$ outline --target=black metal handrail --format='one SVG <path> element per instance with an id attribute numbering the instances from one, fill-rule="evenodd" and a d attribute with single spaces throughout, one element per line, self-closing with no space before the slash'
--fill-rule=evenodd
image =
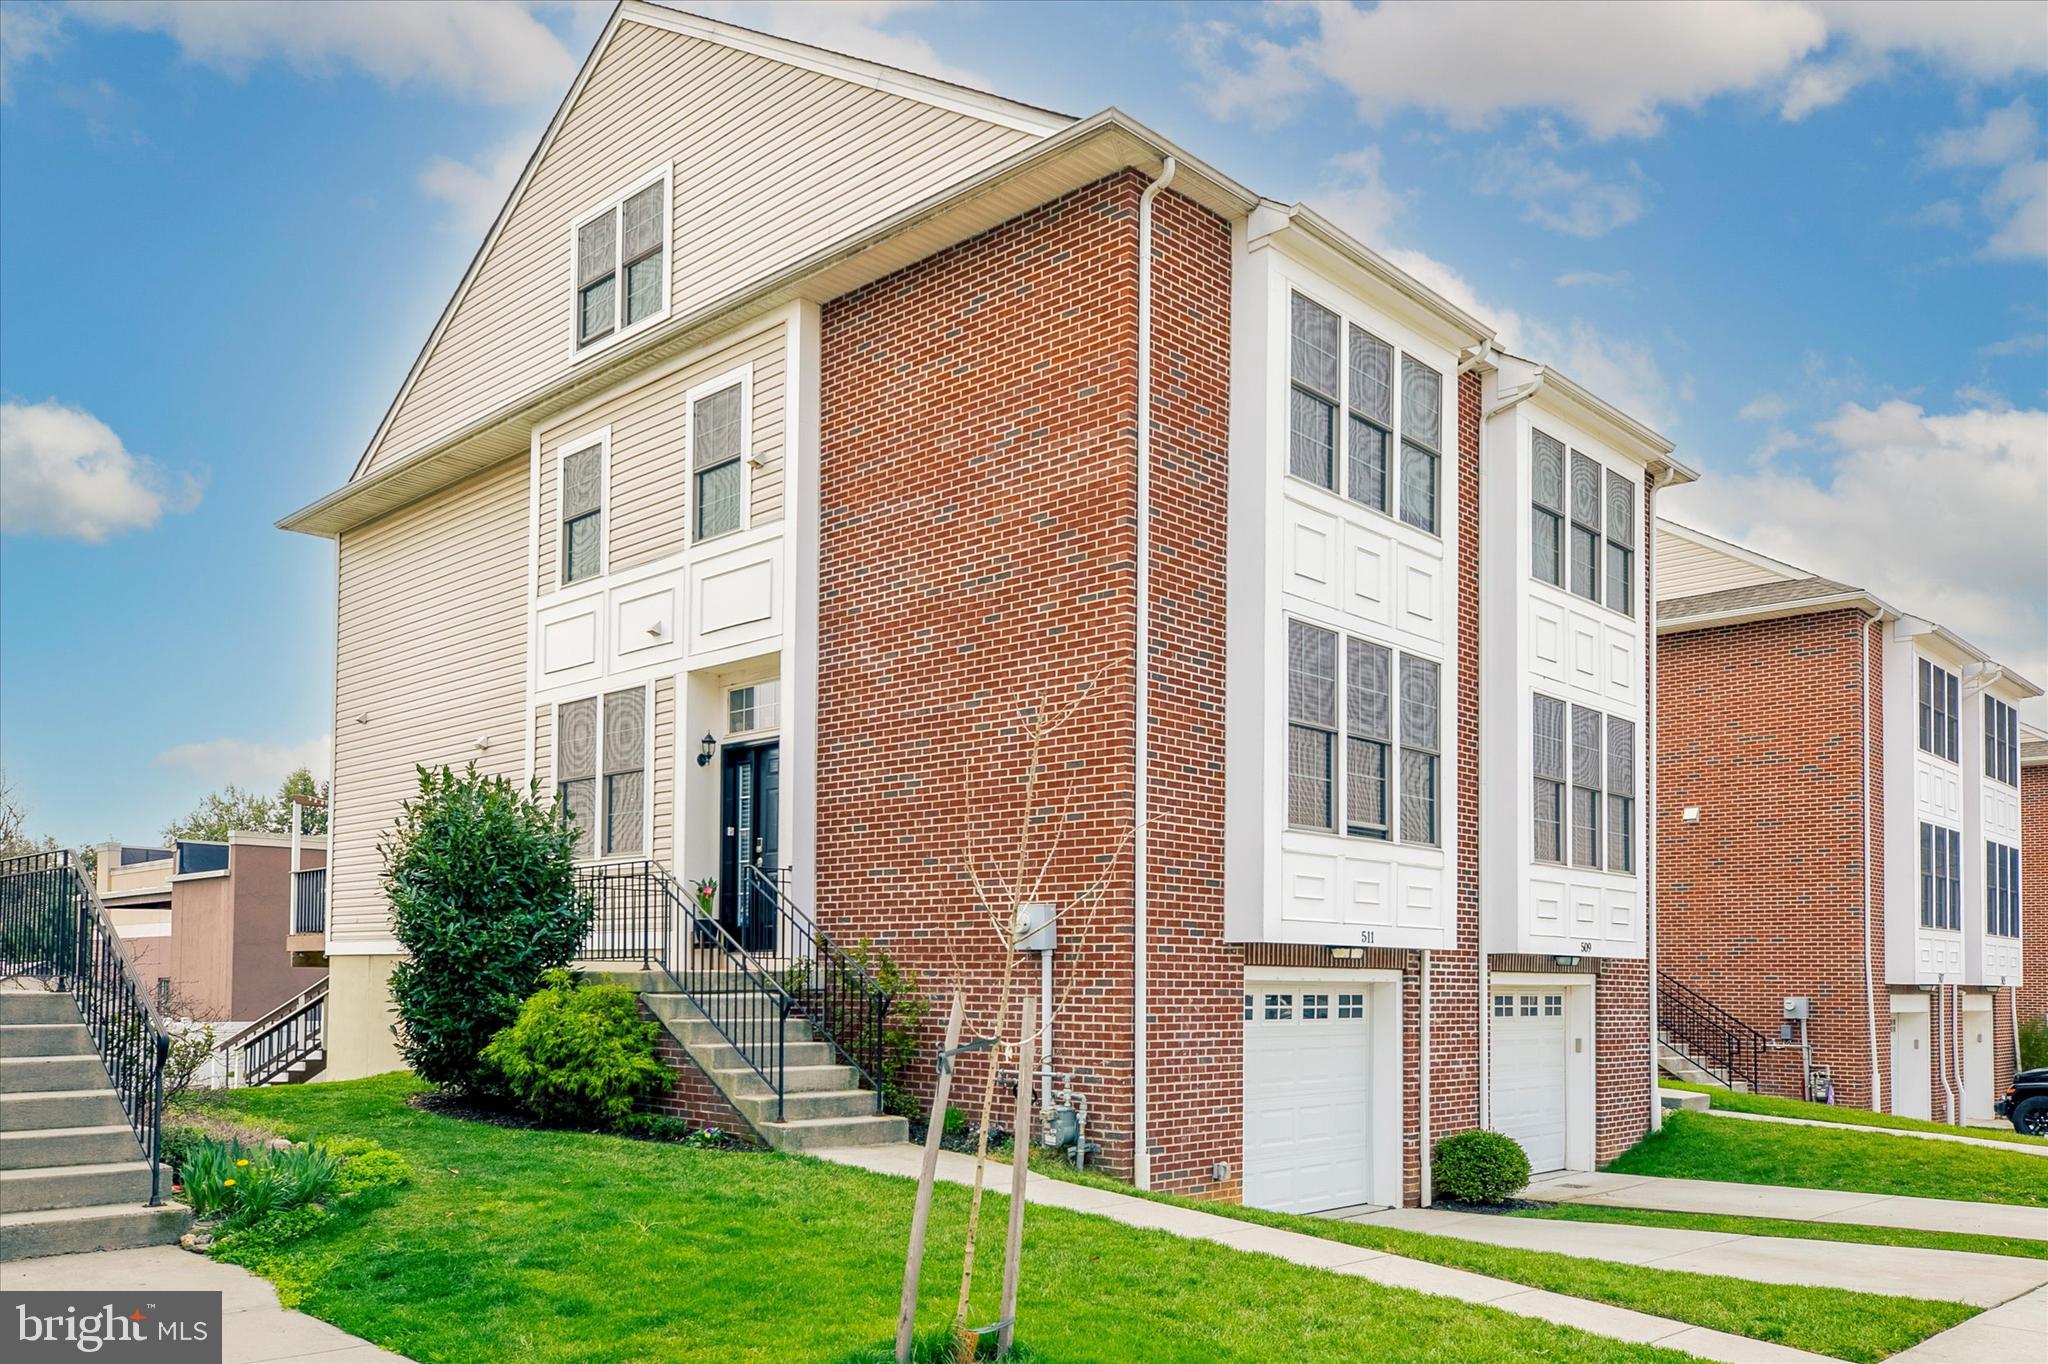
<path id="1" fill-rule="evenodd" d="M 1658 975 L 1657 1026 L 1659 1037 L 1683 1051 L 1691 1060 L 1730 1086 L 1745 1082 L 1753 1092 L 1760 1088 L 1764 1054 L 1771 1048 L 1768 1037 L 1672 976 L 1660 971 Z"/>
<path id="2" fill-rule="evenodd" d="M 325 1045 L 324 1028 L 324 1009 L 329 983 L 324 979 L 300 994 L 274 1020 L 245 1029 L 234 1041 L 240 1045 L 240 1084 L 251 1086 L 264 1085 Z"/>
<path id="3" fill-rule="evenodd" d="M 150 1166 L 150 1205 L 161 1202 L 160 1151 L 164 1069 L 169 1050 L 169 1032 L 142 987 L 127 950 L 77 859 L 67 850 L 58 850 L 0 859 L 0 978 L 26 978 L 71 994 Z"/>
<path id="4" fill-rule="evenodd" d="M 743 919 L 753 932 L 742 934 L 742 940 L 764 943 L 752 955 L 773 970 L 796 1002 L 800 1011 L 875 1093 L 877 1112 L 880 1108 L 883 1031 L 891 1001 L 870 973 L 835 945 L 791 899 L 776 876 L 750 864 L 743 869 L 739 889 Z"/>
<path id="5" fill-rule="evenodd" d="M 293 871 L 291 882 L 292 934 L 324 934 L 326 926 L 327 898 L 327 871 L 325 867 Z"/>

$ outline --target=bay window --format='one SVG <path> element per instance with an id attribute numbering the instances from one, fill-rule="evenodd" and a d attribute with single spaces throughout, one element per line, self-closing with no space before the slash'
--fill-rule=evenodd
<path id="1" fill-rule="evenodd" d="M 1533 696 L 1532 741 L 1534 861 L 1559 865 L 1563 863 L 1564 795 L 1566 768 L 1566 706 L 1563 701 L 1540 695 Z"/>
<path id="2" fill-rule="evenodd" d="M 1564 587 L 1564 545 L 1566 448 L 1562 442 L 1541 431 L 1534 431 L 1532 439 L 1532 575 L 1540 581 Z"/>

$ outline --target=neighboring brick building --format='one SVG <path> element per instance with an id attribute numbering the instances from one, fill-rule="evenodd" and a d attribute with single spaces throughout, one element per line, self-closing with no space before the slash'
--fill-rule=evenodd
<path id="1" fill-rule="evenodd" d="M 2048 1021 L 2048 921 L 2048 873 L 2048 734 L 2026 729 L 2022 736 L 2021 830 L 2022 906 L 2031 912 L 2023 913 L 2023 980 L 2017 997 L 2021 1022 Z"/>
<path id="2" fill-rule="evenodd" d="M 557 792 L 612 897 L 590 954 L 677 966 L 678 944 L 715 937 L 787 979 L 789 942 L 808 930 L 881 944 L 939 1004 L 956 984 L 984 1029 L 1006 963 L 1051 997 L 1052 1102 L 1082 1101 L 1104 1167 L 1151 1187 L 1302 1210 L 1424 1197 L 1432 1142 L 1480 1124 L 1514 1135 L 1540 1170 L 1594 1168 L 1653 1125 L 1648 660 L 1655 490 L 1691 478 L 1664 438 L 1541 363 L 1497 350 L 1490 329 L 1305 207 L 1266 200 L 1112 109 L 1080 120 L 631 0 L 616 12 L 350 483 L 285 523 L 339 540 L 331 1075 L 390 1067 L 386 976 L 398 953 L 376 887 L 376 842 L 419 763 L 474 762 Z M 1028 794 L 1043 836 L 1017 899 L 1072 907 L 1050 955 L 1009 959 L 980 901 L 1025 809 L 1027 719 L 1068 708 Z M 682 1075 L 667 1108 L 703 1121 L 755 1108 L 776 1067 L 746 1075 L 766 1032 L 666 1052 Z M 769 1132 L 769 1140 L 867 1139 L 866 1094 L 830 1063 Z M 676 882 L 714 878 L 713 924 L 688 919 Z M 928 1092 L 941 1006 L 907 1085 Z M 971 1054 L 958 1067 L 968 1095 L 991 1061 Z"/>
<path id="3" fill-rule="evenodd" d="M 2021 854 L 2017 704 L 2040 690 L 1937 625 L 1906 614 L 1863 592 L 1667 521 L 1661 523 L 1658 631 L 1660 968 L 1681 990 L 1695 992 L 1769 1040 L 1757 1080 L 1768 1091 L 1947 1120 L 1985 1116 L 2013 1068 L 2015 1011 L 2040 981 L 2032 960 L 2048 939 L 2019 913 L 2020 887 L 2006 885 Z M 1680 1036 L 1678 1008 L 1662 1011 L 1668 1042 L 1696 1058 L 1715 1051 L 1714 1023 Z M 1807 1065 L 1792 1000 L 1804 1000 Z"/>

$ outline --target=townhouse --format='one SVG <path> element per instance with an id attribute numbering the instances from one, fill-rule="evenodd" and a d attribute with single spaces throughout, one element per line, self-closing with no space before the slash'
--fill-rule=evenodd
<path id="1" fill-rule="evenodd" d="M 663 916 L 686 913 L 674 886 L 710 877 L 727 955 L 787 963 L 791 941 L 870 939 L 986 1014 L 1004 958 L 966 872 L 1017 837 L 1027 719 L 1061 713 L 1030 809 L 1058 827 L 1042 882 L 1055 903 L 1100 883 L 1095 909 L 1037 937 L 1030 971 L 1054 1009 L 1043 1101 L 1082 1111 L 1103 1164 L 1148 1186 L 1302 1211 L 1426 1198 L 1428 1145 L 1480 1124 L 1514 1134 L 1539 1170 L 1593 1167 L 1654 1124 L 1653 573 L 1656 492 L 1692 477 L 1666 439 L 1540 362 L 1499 350 L 1491 330 L 1310 209 L 1266 200 L 1114 109 L 1077 119 L 634 0 L 618 7 L 348 483 L 280 524 L 335 541 L 338 595 L 328 913 L 329 1076 L 395 1067 L 386 976 L 395 960 L 376 847 L 423 762 L 536 778 L 577 820 L 595 887 L 656 885 Z M 778 1142 L 836 1118 L 753 1118 L 765 1076 L 738 1035 L 676 1056 L 679 1112 L 732 1113 Z M 664 919 L 654 963 L 686 997 L 691 942 Z M 593 956 L 631 934 L 603 903 Z M 818 1045 L 862 1068 L 821 1014 Z"/>
<path id="2" fill-rule="evenodd" d="M 1953 1122 L 1987 1117 L 2014 1068 L 2019 1022 L 2041 1006 L 2022 1002 L 2047 939 L 2023 880 L 2038 875 L 2036 845 L 2042 784 L 2023 749 L 2018 707 L 2041 689 L 1943 626 L 1861 590 L 1666 520 L 1658 523 L 1658 722 L 1660 967 L 1696 1009 L 1683 1021 L 1668 1006 L 1659 1019 L 1675 1049 L 1726 1077 L 1729 1056 L 1745 1057 L 1744 1080 L 1768 1091 Z"/>

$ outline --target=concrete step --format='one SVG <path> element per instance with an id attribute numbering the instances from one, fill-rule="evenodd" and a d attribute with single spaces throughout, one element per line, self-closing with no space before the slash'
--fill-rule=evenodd
<path id="1" fill-rule="evenodd" d="M 750 1063 L 734 1046 L 721 1042 L 701 1042 L 685 1035 L 682 1040 L 707 1071 L 719 1072 L 751 1069 Z M 787 1042 L 784 1047 L 783 1065 L 785 1072 L 792 1069 L 832 1064 L 837 1059 L 830 1044 L 821 1042 Z"/>
<path id="2" fill-rule="evenodd" d="M 81 1021 L 68 1022 L 0 1025 L 0 1056 L 11 1058 L 58 1055 L 74 1055 L 94 1051 L 91 1035 Z"/>
<path id="3" fill-rule="evenodd" d="M 908 1124 L 905 1118 L 894 1116 L 870 1116 L 854 1118 L 828 1118 L 771 1123 L 759 1127 L 762 1137 L 776 1150 L 801 1151 L 831 1147 L 881 1145 L 908 1141 Z"/>
<path id="4" fill-rule="evenodd" d="M 777 1100 L 772 1094 L 761 1096 L 729 1096 L 736 1107 L 758 1128 L 766 1124 L 817 1119 L 860 1118 L 876 1115 L 877 1109 L 876 1095 L 870 1090 L 847 1089 L 787 1094 L 783 1099 L 779 1118 L 777 1112 Z"/>
<path id="5" fill-rule="evenodd" d="M 14 1025 L 80 1023 L 81 1019 L 75 1000 L 69 993 L 30 988 L 0 990 L 0 1026 Z"/>
<path id="6" fill-rule="evenodd" d="M 860 1083 L 854 1068 L 841 1064 L 786 1066 L 783 1075 L 784 1091 L 789 1093 L 858 1089 Z M 713 1071 L 712 1079 L 728 1097 L 769 1097 L 775 1090 L 750 1068 Z"/>
<path id="7" fill-rule="evenodd" d="M 84 1054 L 16 1057 L 0 1055 L 0 1093 L 43 1092 L 111 1087 L 111 1082 L 97 1054 L 88 1049 Z"/>
<path id="8" fill-rule="evenodd" d="M 0 1209 L 12 1212 L 143 1202 L 148 1198 L 150 1182 L 149 1165 L 144 1159 L 114 1163 L 0 1171 Z M 163 1168 L 163 1189 L 169 1190 L 170 1170 Z"/>
<path id="9" fill-rule="evenodd" d="M 1658 1045 L 1659 1070 L 1673 1078 L 1687 1082 L 1737 1090 L 1747 1092 L 1750 1088 L 1745 1081 L 1731 1084 L 1714 1071 L 1701 1064 L 1682 1046 L 1660 1038 Z"/>
<path id="10" fill-rule="evenodd" d="M 113 1124 L 21 1131 L 0 1131 L 0 1170 L 21 1170 L 50 1167 L 134 1161 L 142 1155 L 139 1142 L 128 1122 Z"/>
<path id="11" fill-rule="evenodd" d="M 9 1261 L 48 1256 L 173 1244 L 192 1221 L 189 1209 L 173 1204 L 151 1207 L 128 1204 L 0 1213 L 0 1260 Z"/>
<path id="12" fill-rule="evenodd" d="M 1708 1111 L 1711 1107 L 1710 1095 L 1693 1091 L 1665 1088 L 1660 1086 L 1657 1092 L 1660 1105 L 1664 1110 Z"/>
<path id="13" fill-rule="evenodd" d="M 0 1131 L 26 1131 L 39 1129 L 99 1126 L 126 1122 L 127 1117 L 112 1090 L 103 1085 L 95 1088 L 53 1091 L 28 1091 L 0 1095 Z"/>

